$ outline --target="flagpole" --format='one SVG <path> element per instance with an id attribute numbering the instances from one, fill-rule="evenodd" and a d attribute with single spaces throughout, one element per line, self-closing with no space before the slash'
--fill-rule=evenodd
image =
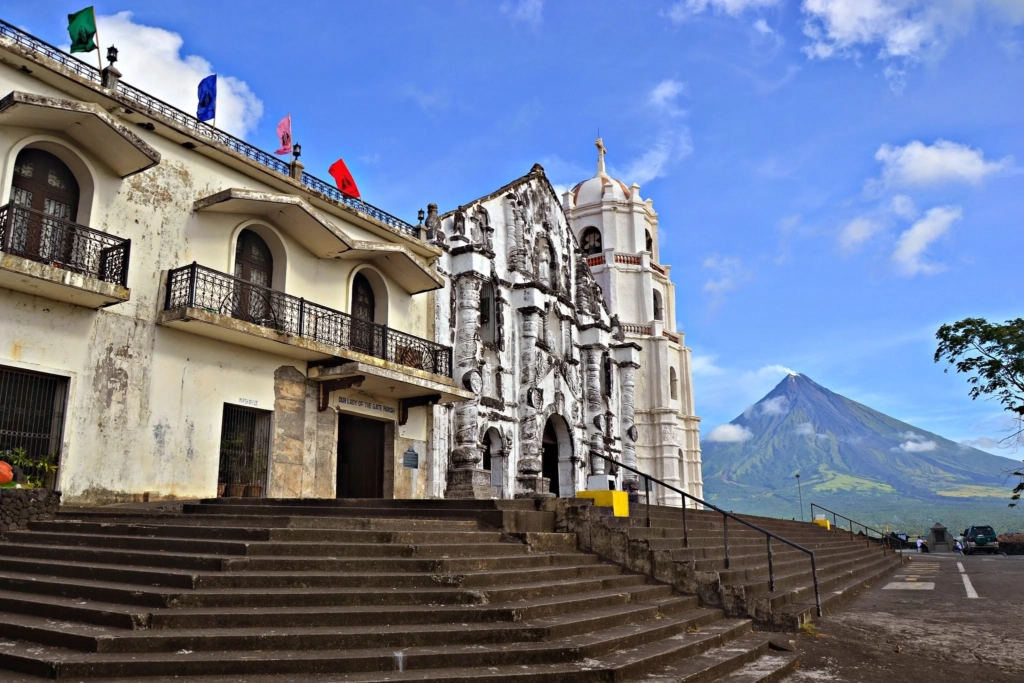
<path id="1" fill-rule="evenodd" d="M 98 29 L 98 24 L 96 17 L 94 6 L 89 8 L 93 14 L 93 23 L 96 28 L 94 36 L 94 41 L 96 45 L 97 56 L 100 72 L 103 71 L 101 42 L 99 38 Z"/>

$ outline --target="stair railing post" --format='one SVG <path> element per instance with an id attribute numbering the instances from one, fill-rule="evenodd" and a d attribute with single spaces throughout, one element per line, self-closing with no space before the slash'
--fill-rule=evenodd
<path id="1" fill-rule="evenodd" d="M 687 516 L 686 510 L 687 508 L 687 498 L 684 496 L 682 500 L 682 510 L 683 532 L 683 538 L 684 548 L 688 548 L 688 539 Z"/>
<path id="2" fill-rule="evenodd" d="M 648 476 L 644 475 L 645 496 L 646 500 L 646 525 L 649 529 L 651 527 L 650 508 L 650 482 Z"/>
<path id="3" fill-rule="evenodd" d="M 814 553 L 811 551 L 811 561 L 812 575 L 815 594 L 815 598 L 817 611 L 817 615 L 819 618 L 823 616 L 821 602 L 818 579 L 816 569 L 816 561 Z"/>
<path id="4" fill-rule="evenodd" d="M 837 517 L 836 513 L 833 513 L 833 529 L 836 529 L 837 525 Z"/>
<path id="5" fill-rule="evenodd" d="M 772 544 L 772 537 L 767 534 L 767 548 L 768 562 L 769 576 L 770 592 L 774 592 L 775 590 Z"/>
<path id="6" fill-rule="evenodd" d="M 854 521 L 850 520 L 849 525 L 849 530 L 850 536 L 852 541 L 854 537 L 853 528 L 853 522 Z"/>
<path id="7" fill-rule="evenodd" d="M 725 569 L 730 569 L 730 556 L 728 532 L 728 517 L 723 511 L 723 533 L 724 539 L 725 561 Z"/>

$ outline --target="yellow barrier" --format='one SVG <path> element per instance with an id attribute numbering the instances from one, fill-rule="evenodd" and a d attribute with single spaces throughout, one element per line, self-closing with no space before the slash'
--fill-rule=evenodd
<path id="1" fill-rule="evenodd" d="M 611 507 L 615 517 L 628 517 L 629 513 L 629 507 L 628 494 L 626 491 L 612 490 L 597 490 L 595 491 L 580 491 L 575 496 L 579 498 L 588 498 L 593 499 L 595 505 L 603 507 Z"/>
<path id="2" fill-rule="evenodd" d="M 814 523 L 826 529 L 827 530 L 831 530 L 831 525 L 829 520 L 825 519 L 814 519 Z"/>

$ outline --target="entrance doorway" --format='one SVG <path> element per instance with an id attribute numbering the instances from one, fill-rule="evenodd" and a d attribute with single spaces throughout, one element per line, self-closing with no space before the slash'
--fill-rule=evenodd
<path id="1" fill-rule="evenodd" d="M 336 494 L 337 498 L 384 498 L 385 432 L 386 423 L 380 421 L 339 412 L 338 438 L 337 479 Z"/>
<path id="2" fill-rule="evenodd" d="M 218 483 L 218 497 L 262 497 L 267 479 L 271 438 L 272 412 L 225 403 L 223 408 Z"/>
<path id="3" fill-rule="evenodd" d="M 542 439 L 542 476 L 549 479 L 549 492 L 557 496 L 572 495 L 572 478 L 571 467 L 572 443 L 567 423 L 560 415 L 552 415 L 545 424 Z"/>

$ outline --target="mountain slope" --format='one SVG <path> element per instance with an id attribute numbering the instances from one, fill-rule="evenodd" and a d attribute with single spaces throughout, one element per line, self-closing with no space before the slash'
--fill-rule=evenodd
<path id="1" fill-rule="evenodd" d="M 1020 463 L 958 444 L 888 416 L 824 388 L 803 375 L 789 375 L 757 403 L 735 419 L 725 431 L 737 439 L 731 442 L 704 440 L 702 444 L 705 491 L 712 503 L 729 505 L 759 501 L 758 509 L 770 508 L 773 502 L 796 501 L 798 494 L 794 475 L 799 473 L 805 499 L 823 503 L 827 501 L 857 502 L 859 509 L 865 501 L 912 500 L 941 502 L 969 498 L 1007 501 L 1006 471 Z"/>

